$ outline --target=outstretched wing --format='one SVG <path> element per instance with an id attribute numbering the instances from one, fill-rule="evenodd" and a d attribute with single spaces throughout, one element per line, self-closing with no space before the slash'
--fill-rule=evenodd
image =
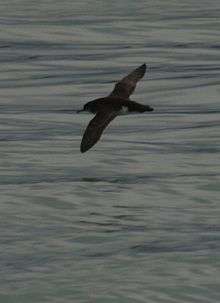
<path id="1" fill-rule="evenodd" d="M 102 110 L 98 112 L 97 112 L 96 116 L 90 121 L 85 131 L 81 142 L 80 151 L 83 153 L 90 149 L 91 147 L 95 145 L 100 138 L 104 130 L 113 119 L 117 116 L 118 112 L 118 111 L 108 107 L 104 107 L 106 108 Z"/>
<path id="2" fill-rule="evenodd" d="M 129 74 L 118 82 L 116 84 L 114 88 L 114 89 L 110 95 L 111 96 L 119 97 L 121 98 L 128 99 L 135 89 L 137 83 L 144 75 L 146 71 L 146 64 L 143 64 Z"/>

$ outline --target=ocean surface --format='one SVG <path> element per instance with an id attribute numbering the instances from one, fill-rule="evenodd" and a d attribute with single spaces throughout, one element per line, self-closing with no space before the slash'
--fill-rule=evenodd
<path id="1" fill-rule="evenodd" d="M 203 1 L 123 0 L 104 1 L 74 0 L 52 1 L 0 0 L 0 230 L 0 302 L 5 303 L 103 303 L 220 303 L 220 34 L 220 0 Z M 155 108 L 154 112 L 117 117 L 106 130 L 100 142 L 84 155 L 79 150 L 82 134 L 92 115 L 75 113 L 87 102 L 110 93 L 116 81 L 144 62 L 149 66 L 145 77 L 140 81 L 132 99 Z"/>

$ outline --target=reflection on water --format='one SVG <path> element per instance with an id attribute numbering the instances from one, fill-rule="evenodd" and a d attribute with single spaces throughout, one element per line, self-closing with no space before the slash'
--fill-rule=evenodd
<path id="1" fill-rule="evenodd" d="M 220 10 L 219 1 L 203 1 L 199 7 L 196 1 L 166 3 L 162 1 L 116 1 L 107 2 L 93 1 L 28 1 L 13 1 L 12 5 L 1 4 L 0 79 L 0 147 L 1 227 L 0 231 L 1 255 L 0 299 L 4 302 L 160 302 L 219 302 L 219 252 L 220 244 L 219 231 L 220 147 L 219 134 L 220 128 L 219 77 L 220 73 L 219 14 Z M 117 117 L 106 130 L 100 142 L 87 154 L 79 154 L 79 147 L 82 134 L 92 115 L 79 115 L 74 112 L 86 102 L 109 93 L 115 82 L 131 70 L 145 61 L 148 66 L 148 72 L 133 96 L 133 100 L 152 105 L 155 109 L 154 113 Z"/>

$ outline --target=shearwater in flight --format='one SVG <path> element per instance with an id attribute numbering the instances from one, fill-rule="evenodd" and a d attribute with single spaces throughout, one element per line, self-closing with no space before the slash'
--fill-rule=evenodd
<path id="1" fill-rule="evenodd" d="M 109 96 L 102 98 L 96 99 L 85 104 L 82 110 L 76 111 L 78 112 L 87 111 L 91 113 L 96 114 L 94 118 L 90 121 L 85 131 L 81 142 L 80 151 L 83 153 L 89 150 L 93 146 L 95 145 L 100 138 L 104 130 L 108 125 L 116 116 L 127 113 L 142 113 L 146 111 L 153 111 L 153 108 L 148 105 L 143 105 L 133 101 L 129 97 L 134 91 L 137 83 L 144 75 L 146 71 L 146 64 L 143 64 L 116 83 L 116 84 L 113 90 Z"/>

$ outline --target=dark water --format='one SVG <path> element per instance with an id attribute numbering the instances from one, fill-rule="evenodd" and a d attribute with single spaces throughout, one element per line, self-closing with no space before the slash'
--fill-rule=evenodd
<path id="1" fill-rule="evenodd" d="M 0 210 L 1 214 L 0 227 L 0 302 L 80 302 L 135 303 L 146 302 L 181 303 L 192 302 L 217 303 L 220 299 L 219 281 L 220 277 L 220 138 L 220 37 L 220 6 L 219 1 L 128 1 L 34 1 L 0 1 L 0 60 L 1 64 L 0 77 Z M 139 85 L 132 99 L 154 106 L 155 111 L 148 114 L 118 117 L 114 120 L 99 143 L 90 151 L 83 155 L 78 152 L 83 131 L 91 115 L 76 115 L 74 111 L 93 98 L 103 96 L 111 91 L 115 81 L 143 62 L 149 66 L 147 75 Z"/>

